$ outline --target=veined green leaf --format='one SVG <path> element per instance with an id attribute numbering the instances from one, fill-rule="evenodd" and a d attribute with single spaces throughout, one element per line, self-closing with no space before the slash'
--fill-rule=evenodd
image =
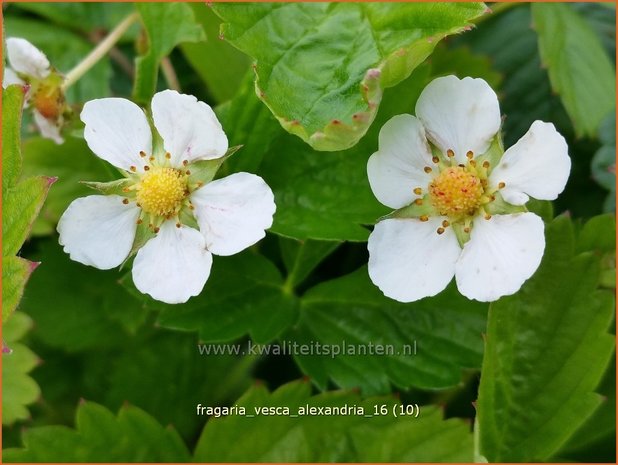
<path id="1" fill-rule="evenodd" d="M 196 448 L 194 459 L 199 462 L 438 462 L 460 461 L 472 461 L 472 440 L 468 425 L 457 419 L 443 420 L 441 411 L 434 406 L 420 407 L 419 417 L 409 416 L 394 417 L 392 412 L 397 400 L 391 397 L 362 399 L 357 393 L 346 391 L 333 391 L 315 396 L 311 396 L 310 384 L 306 382 L 291 382 L 270 393 L 261 384 L 251 388 L 235 405 L 244 408 L 252 417 L 234 415 L 223 418 L 211 419 L 206 426 Z M 301 408 L 340 408 L 344 406 L 363 408 L 364 415 L 337 415 L 332 416 L 298 415 Z M 287 407 L 295 417 L 282 415 L 258 415 L 254 409 Z M 386 408 L 388 415 L 367 418 L 364 414 L 373 416 L 376 406 Z"/>
<path id="2" fill-rule="evenodd" d="M 458 293 L 453 283 L 444 291 L 436 296 L 408 304 L 402 304 L 384 296 L 369 279 L 367 268 L 363 267 L 354 273 L 321 284 L 306 292 L 301 299 L 299 322 L 285 335 L 287 339 L 309 344 L 313 340 L 342 352 L 338 356 L 299 355 L 294 358 L 306 374 L 323 390 L 331 379 L 342 388 L 358 388 L 369 394 L 390 392 L 392 385 L 404 388 L 415 387 L 429 389 L 445 388 L 456 385 L 461 381 L 462 368 L 480 368 L 482 354 L 482 333 L 485 327 L 487 305 L 466 299 Z M 383 353 L 375 351 L 377 345 Z"/>
<path id="3" fill-rule="evenodd" d="M 470 26 L 469 21 L 481 15 L 486 7 L 481 3 L 252 3 L 246 4 L 217 4 L 212 7 L 225 23 L 221 30 L 226 40 L 255 59 L 256 91 L 287 131 L 298 136 L 315 149 L 333 151 L 346 149 L 356 144 L 374 120 L 384 88 L 391 87 L 408 77 L 414 69 L 428 57 L 437 43 L 448 35 L 461 32 Z"/>
<path id="4" fill-rule="evenodd" d="M 161 59 L 170 53 L 174 47 L 183 42 L 194 42 L 206 39 L 204 33 L 200 25 L 196 23 L 192 9 L 186 3 L 136 3 L 136 7 L 141 17 L 148 39 L 148 52 L 136 59 L 136 75 L 133 92 L 134 99 L 142 103 L 147 103 L 156 91 L 158 70 Z"/>
<path id="5" fill-rule="evenodd" d="M 44 235 L 53 233 L 60 217 L 72 201 L 79 197 L 93 194 L 92 190 L 79 182 L 84 181 L 102 181 L 111 180 L 103 161 L 94 155 L 88 148 L 84 140 L 71 137 L 67 137 L 63 145 L 58 145 L 50 140 L 37 137 L 26 140 L 23 145 L 23 171 L 25 176 L 35 176 L 44 175 L 56 177 L 58 180 L 50 191 L 39 217 L 35 221 L 32 231 L 32 235 Z"/>
<path id="6" fill-rule="evenodd" d="M 3 343 L 7 345 L 11 352 L 2 353 L 2 425 L 10 425 L 19 420 L 24 420 L 30 417 L 27 407 L 38 399 L 40 395 L 40 388 L 33 379 L 29 376 L 29 372 L 39 363 L 37 356 L 27 347 L 18 341 L 31 329 L 33 323 L 31 319 L 21 312 L 13 313 L 12 318 L 2 325 Z M 3 294 L 6 290 L 6 282 L 3 275 Z M 3 273 L 7 264 L 3 262 Z"/>
<path id="7" fill-rule="evenodd" d="M 116 416 L 100 405 L 90 402 L 84 402 L 78 407 L 76 417 L 76 429 L 71 429 L 64 426 L 45 426 L 24 430 L 22 437 L 24 449 L 3 449 L 3 462 L 188 462 L 190 458 L 189 452 L 175 430 L 161 426 L 156 420 L 138 408 L 124 405 Z"/>
<path id="8" fill-rule="evenodd" d="M 23 295 L 25 286 L 31 274 L 38 265 L 36 262 L 32 262 L 15 256 L 5 256 L 2 260 L 2 320 L 5 321 L 17 307 Z"/>
<path id="9" fill-rule="evenodd" d="M 72 261 L 57 243 L 57 237 L 39 241 L 37 253 L 33 256 L 43 263 L 32 277 L 26 290 L 21 309 L 37 322 L 32 334 L 48 346 L 60 349 L 70 353 L 86 350 L 108 348 L 124 344 L 128 336 L 143 323 L 147 313 L 141 302 L 135 299 L 120 286 L 117 273 L 98 270 Z"/>
<path id="10" fill-rule="evenodd" d="M 593 29 L 567 4 L 536 3 L 531 6 L 535 25 L 539 36 L 539 47 L 542 61 L 547 66 L 552 89 L 559 94 L 578 135 L 596 136 L 599 124 L 615 107 L 615 95 L 616 76 L 614 68 L 599 39 Z"/>
<path id="11" fill-rule="evenodd" d="M 3 91 L 2 106 L 2 190 L 4 199 L 7 190 L 17 184 L 21 173 L 22 165 L 22 160 L 20 148 L 20 136 L 22 111 L 25 93 L 25 89 L 19 86 L 10 86 Z"/>
<path id="12" fill-rule="evenodd" d="M 340 242 L 334 241 L 322 241 L 308 240 L 302 241 L 280 237 L 279 242 L 282 257 L 288 273 L 284 286 L 290 291 L 304 280 L 320 263 L 325 258 L 333 252 L 340 244 Z"/>
<path id="13" fill-rule="evenodd" d="M 297 303 L 292 295 L 283 292 L 283 281 L 279 272 L 273 264 L 264 257 L 249 250 L 237 255 L 226 257 L 215 257 L 210 277 L 202 293 L 181 306 L 164 304 L 152 301 L 149 305 L 162 311 L 159 317 L 159 322 L 162 326 L 173 329 L 189 331 L 198 331 L 201 341 L 220 342 L 234 340 L 248 333 L 257 343 L 265 343 L 274 339 L 294 321 Z"/>
<path id="14" fill-rule="evenodd" d="M 3 167 L 2 206 L 2 254 L 4 287 L 2 295 L 2 319 L 4 323 L 18 305 L 22 296 L 25 284 L 36 265 L 23 259 L 15 257 L 30 233 L 32 226 L 42 207 L 49 189 L 55 178 L 43 177 L 33 177 L 20 180 L 22 163 L 20 130 L 23 103 L 25 90 L 22 86 L 12 85 L 3 91 L 2 126 L 2 163 Z"/>
<path id="15" fill-rule="evenodd" d="M 278 208 L 271 231 L 284 236 L 302 240 L 311 239 L 331 241 L 366 241 L 370 230 L 363 226 L 373 224 L 390 210 L 378 202 L 370 189 L 366 169 L 368 157 L 378 149 L 378 133 L 384 123 L 393 116 L 404 113 L 413 113 L 416 101 L 429 78 L 429 67 L 423 64 L 407 79 L 395 87 L 387 90 L 375 123 L 361 142 L 351 149 L 328 154 L 320 154 L 298 139 L 282 133 L 266 155 L 259 171 L 273 190 Z"/>
<path id="16" fill-rule="evenodd" d="M 597 290 L 599 282 L 599 259 L 589 253 L 576 255 L 573 225 L 565 216 L 556 218 L 546 229 L 546 249 L 541 265 L 533 277 L 513 296 L 504 297 L 490 306 L 485 349 L 478 403 L 479 451 L 487 460 L 514 462 L 548 460 L 592 414 L 601 402 L 600 396 L 594 393 L 613 353 L 614 337 L 607 333 L 613 317 L 614 299 L 610 292 Z"/>
<path id="17" fill-rule="evenodd" d="M 197 22 L 201 25 L 206 34 L 207 40 L 199 43 L 183 43 L 180 47 L 184 55 L 207 87 L 208 91 L 217 102 L 221 103 L 232 99 L 242 85 L 243 78 L 250 66 L 250 59 L 244 54 L 237 50 L 219 36 L 220 20 L 208 5 L 203 2 L 190 4 Z"/>

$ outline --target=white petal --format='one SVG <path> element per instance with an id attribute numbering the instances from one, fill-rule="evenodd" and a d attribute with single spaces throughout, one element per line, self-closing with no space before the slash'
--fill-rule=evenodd
<path id="1" fill-rule="evenodd" d="M 474 222 L 470 239 L 464 246 L 463 252 L 456 266 L 456 280 L 459 291 L 468 298 L 483 301 L 493 301 L 503 296 L 517 292 L 525 281 L 532 276 L 540 264 L 545 245 L 543 220 L 533 213 L 523 213 L 510 215 L 495 215 L 489 220 L 479 217 Z"/>
<path id="2" fill-rule="evenodd" d="M 71 203 L 60 219 L 57 229 L 60 235 L 59 243 L 64 246 L 64 250 L 75 261 L 101 269 L 110 269 L 119 265 L 127 258 L 133 244 L 136 232 L 136 224 L 139 214 L 139 209 L 133 204 L 126 205 L 122 203 L 123 198 L 116 195 L 104 196 L 100 194 L 77 199 Z"/>
<path id="3" fill-rule="evenodd" d="M 409 302 L 437 294 L 445 288 L 454 275 L 456 261 L 462 251 L 451 227 L 447 228 L 442 235 L 436 233 L 444 218 L 436 217 L 425 222 L 415 219 L 389 219 L 379 222 L 370 236 L 368 244 L 369 254 L 369 274 L 371 279 L 382 291 L 386 296 L 402 302 Z"/>
<path id="4" fill-rule="evenodd" d="M 84 136 L 91 150 L 99 157 L 117 167 L 128 171 L 131 166 L 136 166 L 138 171 L 143 171 L 143 162 L 139 154 L 141 150 L 148 154 L 152 153 L 152 134 L 146 116 L 140 107 L 126 99 L 118 98 L 104 98 L 89 101 L 85 104 L 80 116 L 85 125 Z"/>
<path id="5" fill-rule="evenodd" d="M 276 208 L 272 191 L 261 177 L 247 173 L 237 173 L 212 182 L 194 192 L 191 199 L 195 207 L 195 212 L 201 231 L 205 238 L 208 250 L 217 255 L 232 255 L 256 243 L 265 236 L 265 230 L 271 226 Z"/>
<path id="6" fill-rule="evenodd" d="M 42 136 L 49 139 L 53 140 L 57 144 L 61 144 L 65 141 L 60 134 L 60 129 L 58 124 L 51 120 L 46 118 L 42 115 L 36 110 L 33 111 L 34 116 L 34 120 L 37 127 Z"/>
<path id="7" fill-rule="evenodd" d="M 396 209 L 409 205 L 417 196 L 412 192 L 415 188 L 420 187 L 426 190 L 431 178 L 423 169 L 427 166 L 432 166 L 432 158 L 421 122 L 413 116 L 404 114 L 393 117 L 381 128 L 379 136 L 379 150 L 368 159 L 367 171 L 370 185 L 375 196 L 382 204 Z"/>
<path id="8" fill-rule="evenodd" d="M 423 90 L 416 104 L 416 115 L 423 123 L 426 129 L 428 138 L 445 153 L 449 149 L 454 150 L 457 161 L 462 163 L 466 161 L 466 152 L 471 151 L 476 155 L 480 155 L 488 149 L 491 140 L 499 130 L 501 122 L 499 104 L 496 94 L 483 79 L 467 77 L 461 80 L 454 76 L 446 76 L 434 80 Z"/>
<path id="9" fill-rule="evenodd" d="M 556 130 L 553 124 L 536 120 L 526 134 L 514 145 L 505 152 L 500 162 L 490 175 L 490 183 L 494 186 L 503 181 L 507 186 L 500 191 L 504 199 L 508 202 L 515 205 L 523 205 L 529 200 L 529 196 L 542 200 L 554 200 L 563 190 L 568 179 L 571 167 L 571 162 L 566 141 Z"/>
<path id="10" fill-rule="evenodd" d="M 198 295 L 202 290 L 209 276 L 212 263 L 212 255 L 206 250 L 204 237 L 196 230 L 183 225 L 179 228 L 170 220 L 162 224 L 159 232 L 156 237 L 150 240 L 138 251 L 133 265 L 132 274 L 135 285 L 141 292 L 151 295 L 154 299 L 171 304 L 186 302 L 190 297 Z"/>
<path id="11" fill-rule="evenodd" d="M 25 84 L 23 80 L 19 78 L 15 72 L 11 69 L 7 67 L 4 71 L 2 86 L 4 88 L 8 87 L 10 85 L 16 84 L 23 85 Z"/>
<path id="12" fill-rule="evenodd" d="M 165 150 L 170 153 L 172 166 L 179 166 L 185 159 L 189 162 L 202 159 L 214 159 L 222 157 L 226 153 L 228 146 L 228 141 L 222 127 L 210 106 L 203 102 L 198 101 L 194 96 L 181 94 L 172 90 L 168 90 L 156 93 L 152 100 L 152 112 L 155 126 L 163 139 Z"/>
<path id="13" fill-rule="evenodd" d="M 6 41 L 8 60 L 13 70 L 19 73 L 41 79 L 48 77 L 50 64 L 45 54 L 32 44 L 26 40 L 21 38 L 8 38 Z"/>

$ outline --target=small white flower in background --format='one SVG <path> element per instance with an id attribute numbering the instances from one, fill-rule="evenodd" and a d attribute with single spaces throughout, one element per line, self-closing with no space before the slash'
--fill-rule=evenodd
<path id="1" fill-rule="evenodd" d="M 416 117 L 409 115 L 395 116 L 382 127 L 379 137 L 379 150 L 370 157 L 367 168 L 371 189 L 382 204 L 398 210 L 377 224 L 369 239 L 369 273 L 372 280 L 387 296 L 408 303 L 441 292 L 455 276 L 458 289 L 464 296 L 481 301 L 490 301 L 515 293 L 539 266 L 545 247 L 543 220 L 523 206 L 531 197 L 542 200 L 553 200 L 563 191 L 568 178 L 571 164 L 565 140 L 550 123 L 535 121 L 527 133 L 513 146 L 503 153 L 499 132 L 501 121 L 497 96 L 484 80 L 449 76 L 434 80 L 424 89 L 416 104 Z"/>
<path id="2" fill-rule="evenodd" d="M 75 200 L 65 212 L 59 222 L 60 243 L 73 260 L 101 269 L 109 269 L 120 265 L 138 248 L 132 271 L 133 280 L 138 290 L 166 303 L 182 303 L 201 292 L 209 276 L 213 254 L 225 256 L 235 254 L 259 241 L 272 224 L 275 208 L 273 192 L 259 176 L 241 172 L 212 182 L 213 168 L 204 172 L 204 167 L 218 167 L 228 149 L 227 138 L 211 107 L 191 96 L 168 90 L 156 94 L 151 101 L 152 119 L 160 137 L 153 137 L 146 114 L 135 104 L 123 98 L 105 98 L 87 102 L 80 116 L 85 126 L 84 136 L 90 148 L 96 155 L 123 171 L 125 178 L 100 189 L 112 195 L 95 195 Z M 143 244 L 142 234 L 146 231 L 150 238 Z"/>
<path id="3" fill-rule="evenodd" d="M 28 85 L 30 88 L 26 97 L 26 105 L 32 107 L 34 120 L 42 136 L 52 140 L 58 144 L 64 142 L 59 132 L 64 120 L 63 114 L 66 109 L 64 94 L 61 88 L 63 78 L 56 70 L 52 69 L 46 55 L 24 38 L 8 38 L 6 41 L 8 60 L 10 67 L 5 67 L 3 79 L 3 88 L 13 84 Z"/>

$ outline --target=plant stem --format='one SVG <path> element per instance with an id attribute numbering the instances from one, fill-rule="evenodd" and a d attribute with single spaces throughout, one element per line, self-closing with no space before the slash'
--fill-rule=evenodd
<path id="1" fill-rule="evenodd" d="M 180 84 L 176 73 L 170 59 L 166 55 L 161 61 L 160 66 L 166 81 L 169 87 L 174 90 L 180 91 Z"/>
<path id="2" fill-rule="evenodd" d="M 128 16 L 112 30 L 106 38 L 98 44 L 98 46 L 70 71 L 66 75 L 62 88 L 65 91 L 76 82 L 88 71 L 99 62 L 102 57 L 107 54 L 110 50 L 122 36 L 126 31 L 138 18 L 138 13 L 134 12 Z"/>

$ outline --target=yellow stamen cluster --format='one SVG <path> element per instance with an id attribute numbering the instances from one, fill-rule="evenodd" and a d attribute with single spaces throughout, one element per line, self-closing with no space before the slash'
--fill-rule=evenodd
<path id="1" fill-rule="evenodd" d="M 474 173 L 462 166 L 452 166 L 444 169 L 432 181 L 429 186 L 430 199 L 433 206 L 443 215 L 454 218 L 472 215 L 481 205 L 481 201 L 484 193 L 484 189 L 480 179 Z"/>
<path id="2" fill-rule="evenodd" d="M 189 192 L 187 182 L 188 176 L 183 172 L 174 168 L 153 166 L 149 170 L 145 172 L 140 181 L 136 187 L 136 201 L 145 213 L 163 217 L 170 217 L 178 213 L 186 196 Z"/>

